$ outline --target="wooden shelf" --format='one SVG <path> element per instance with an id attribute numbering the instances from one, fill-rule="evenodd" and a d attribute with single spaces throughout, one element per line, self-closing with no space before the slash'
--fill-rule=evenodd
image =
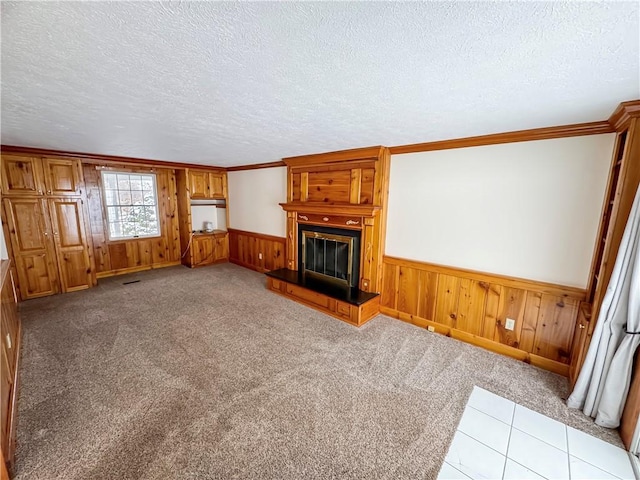
<path id="1" fill-rule="evenodd" d="M 289 202 L 279 204 L 285 211 L 292 212 L 299 212 L 325 214 L 361 216 L 371 217 L 381 210 L 381 207 L 367 204 L 346 204 L 319 202 Z"/>

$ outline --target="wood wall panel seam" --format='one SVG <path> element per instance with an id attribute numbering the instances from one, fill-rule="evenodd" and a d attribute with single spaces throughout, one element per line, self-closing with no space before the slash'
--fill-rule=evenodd
<path id="1" fill-rule="evenodd" d="M 594 122 L 548 127 L 500 133 L 470 137 L 394 146 L 389 148 L 392 155 L 460 148 L 465 148 L 500 144 L 542 140 L 591 135 L 613 133 L 616 129 L 606 120 Z"/>

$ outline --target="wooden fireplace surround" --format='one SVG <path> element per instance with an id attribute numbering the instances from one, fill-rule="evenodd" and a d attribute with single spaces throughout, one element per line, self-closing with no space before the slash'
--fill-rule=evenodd
<path id="1" fill-rule="evenodd" d="M 390 152 L 388 148 L 379 146 L 288 158 L 282 159 L 287 167 L 287 202 L 280 204 L 287 213 L 287 233 L 286 238 L 287 266 L 288 270 L 298 270 L 298 224 L 322 225 L 361 231 L 359 290 L 377 293 L 382 291 L 382 270 L 386 225 L 386 215 L 389 184 Z M 360 326 L 378 313 L 379 296 L 359 306 L 351 305 L 348 318 L 336 311 L 335 300 L 324 298 L 321 293 L 298 292 L 301 287 L 273 281 L 269 278 L 270 289 L 304 303 L 350 323 Z M 310 297 L 318 301 L 309 302 Z"/>

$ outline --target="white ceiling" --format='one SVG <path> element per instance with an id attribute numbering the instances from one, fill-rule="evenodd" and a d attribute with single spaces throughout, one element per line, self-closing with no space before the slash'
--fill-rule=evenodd
<path id="1" fill-rule="evenodd" d="M 631 2 L 359 3 L 78 2 L 44 3 L 2 1 L 2 144 L 7 144 L 226 166 L 274 161 L 287 156 L 375 145 L 394 145 L 606 119 L 619 102 L 640 97 L 639 3 Z"/>

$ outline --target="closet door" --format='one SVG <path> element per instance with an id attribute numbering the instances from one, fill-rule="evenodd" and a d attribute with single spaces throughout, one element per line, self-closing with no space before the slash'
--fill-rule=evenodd
<path id="1" fill-rule="evenodd" d="M 5 198 L 3 203 L 9 228 L 9 234 L 19 282 L 21 299 L 26 299 L 39 297 L 54 294 L 60 291 L 56 269 L 56 259 L 48 216 L 46 201 L 40 198 Z"/>
<path id="2" fill-rule="evenodd" d="M 55 245 L 58 267 L 63 292 L 85 289 L 93 285 L 93 277 L 94 273 L 91 265 L 82 200 L 77 198 L 54 198 L 49 200 L 49 208 Z"/>

